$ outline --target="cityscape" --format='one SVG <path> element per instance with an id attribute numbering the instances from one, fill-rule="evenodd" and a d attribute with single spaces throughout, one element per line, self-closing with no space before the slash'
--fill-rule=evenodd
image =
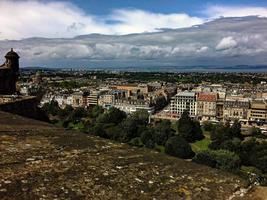
<path id="1" fill-rule="evenodd" d="M 208 1 L 191 5 L 184 1 L 174 2 L 170 0 L 146 3 L 125 1 L 111 1 L 103 0 L 104 6 L 99 10 L 99 3 L 91 1 L 86 2 L 78 0 L 64 1 L 27 1 L 5 0 L 0 2 L 3 11 L 0 15 L 0 21 L 3 25 L 0 35 L 0 94 L 0 199 L 6 200 L 27 199 L 53 200 L 100 199 L 133 199 L 240 200 L 267 200 L 267 31 L 267 4 L 259 0 L 253 4 L 246 0 L 241 6 L 238 1 L 228 4 L 223 0 L 218 0 L 214 4 Z M 29 30 L 22 31 L 12 19 L 8 20 L 13 9 L 17 13 L 15 18 L 22 21 Z M 20 9 L 33 9 L 31 14 L 21 13 Z M 203 13 L 198 10 L 205 7 Z M 36 23 L 43 24 L 40 28 Z"/>

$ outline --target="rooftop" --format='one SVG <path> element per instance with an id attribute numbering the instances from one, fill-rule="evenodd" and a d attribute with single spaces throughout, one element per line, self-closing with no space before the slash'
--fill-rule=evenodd
<path id="1" fill-rule="evenodd" d="M 266 190 L 262 188 L 254 188 L 243 197 L 240 197 L 240 189 L 247 186 L 246 182 L 238 177 L 225 172 L 203 166 L 145 149 L 134 148 L 126 145 L 90 136 L 77 132 L 72 132 L 41 122 L 6 113 L 0 111 L 0 199 L 12 200 L 19 199 L 135 199 L 202 199 L 209 200 L 241 199 L 245 200 L 256 199 L 261 200 L 260 196 L 264 197 Z"/>
<path id="2" fill-rule="evenodd" d="M 182 91 L 184 92 L 180 92 L 175 95 L 178 96 L 182 96 L 191 97 L 195 97 L 196 93 L 197 92 L 186 91 Z"/>

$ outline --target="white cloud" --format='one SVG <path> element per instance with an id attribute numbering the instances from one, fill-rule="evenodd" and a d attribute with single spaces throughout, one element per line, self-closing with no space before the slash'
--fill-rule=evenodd
<path id="1" fill-rule="evenodd" d="M 120 34 L 136 33 L 147 32 L 153 32 L 163 28 L 179 28 L 190 27 L 197 24 L 201 24 L 205 21 L 200 18 L 196 17 L 190 17 L 189 15 L 180 13 L 166 14 L 153 13 L 141 10 L 115 10 L 111 16 L 112 20 L 119 22 L 119 23 L 112 26 L 113 32 Z"/>
<path id="2" fill-rule="evenodd" d="M 211 18 L 226 17 L 239 17 L 252 16 L 267 17 L 267 8 L 263 7 L 255 7 L 237 6 L 222 6 L 219 5 L 215 6 L 209 6 L 203 13 L 207 15 Z"/>
<path id="3" fill-rule="evenodd" d="M 220 41 L 216 47 L 216 50 L 225 50 L 234 48 L 238 45 L 237 44 L 236 40 L 232 37 L 231 36 L 229 37 L 225 37 Z"/>
<path id="4" fill-rule="evenodd" d="M 99 17 L 88 14 L 74 5 L 66 2 L 62 2 L 29 1 L 0 0 L 0 6 L 1 10 L 0 19 L 1 30 L 0 35 L 0 39 L 18 39 L 32 37 L 50 37 L 54 38 L 71 37 L 79 35 L 94 33 L 109 34 L 123 34 L 147 32 L 156 31 L 161 28 L 174 28 L 189 27 L 193 25 L 203 23 L 202 19 L 195 17 L 191 17 L 186 14 L 181 14 L 177 13 L 171 14 L 161 14 L 138 10 L 116 10 L 110 15 Z"/>

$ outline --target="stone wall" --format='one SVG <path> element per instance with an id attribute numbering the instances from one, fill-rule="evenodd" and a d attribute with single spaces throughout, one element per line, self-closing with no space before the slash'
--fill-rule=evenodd
<path id="1" fill-rule="evenodd" d="M 29 96 L 30 97 L 21 97 L 8 102 L 0 103 L 0 111 L 3 111 L 19 115 L 30 118 L 39 120 L 48 121 L 47 117 L 45 115 L 38 106 L 38 102 L 36 98 L 37 97 L 33 97 Z M 1 99 L 1 95 L 0 97 Z"/>

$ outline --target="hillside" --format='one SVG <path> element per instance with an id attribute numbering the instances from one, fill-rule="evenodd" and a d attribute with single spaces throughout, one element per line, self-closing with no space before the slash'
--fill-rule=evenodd
<path id="1" fill-rule="evenodd" d="M 243 197 L 239 196 L 240 189 L 247 186 L 245 181 L 231 174 L 168 156 L 145 149 L 140 149 L 75 132 L 70 132 L 42 122 L 32 120 L 6 113 L 0 112 L 0 199 L 73 199 L 77 200 L 82 199 L 192 199 L 202 200 L 227 199 L 264 199 L 265 188 L 253 188 Z"/>

